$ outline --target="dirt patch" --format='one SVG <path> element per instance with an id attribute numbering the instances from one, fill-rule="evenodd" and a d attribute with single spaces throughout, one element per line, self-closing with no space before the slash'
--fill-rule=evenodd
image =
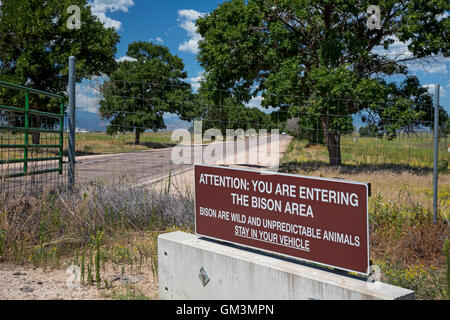
<path id="1" fill-rule="evenodd" d="M 99 289 L 95 284 L 89 285 L 84 284 L 73 290 L 67 286 L 66 282 L 70 275 L 66 273 L 67 268 L 47 270 L 30 266 L 18 266 L 7 263 L 0 263 L 0 300 L 96 300 L 111 299 L 115 300 L 128 299 L 157 299 L 158 286 L 151 271 L 147 267 L 143 267 L 140 272 L 131 273 L 122 275 L 108 266 L 105 269 L 102 273 L 103 281 Z M 105 289 L 105 279 L 108 287 Z"/>

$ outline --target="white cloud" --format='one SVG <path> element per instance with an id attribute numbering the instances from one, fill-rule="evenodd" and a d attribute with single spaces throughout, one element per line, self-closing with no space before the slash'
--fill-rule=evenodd
<path id="1" fill-rule="evenodd" d="M 257 96 L 252 98 L 246 105 L 247 107 L 252 108 L 257 108 L 262 109 L 263 107 L 261 106 L 262 100 L 262 96 L 260 95 Z"/>
<path id="2" fill-rule="evenodd" d="M 77 109 L 83 110 L 92 113 L 98 113 L 98 106 L 99 102 L 102 98 L 102 95 L 100 91 L 100 87 L 108 78 L 105 76 L 101 77 L 95 77 L 90 80 L 84 80 L 83 82 L 76 84 L 76 105 Z"/>
<path id="3" fill-rule="evenodd" d="M 192 9 L 178 10 L 178 18 L 179 26 L 187 32 L 189 39 L 185 41 L 179 45 L 178 50 L 185 52 L 189 52 L 195 54 L 197 54 L 199 50 L 198 47 L 198 43 L 202 38 L 197 32 L 197 28 L 195 25 L 196 20 L 200 17 L 204 16 L 205 14 Z"/>
<path id="4" fill-rule="evenodd" d="M 436 16 L 437 21 L 440 21 L 449 17 L 449 13 L 447 12 L 445 12 L 441 15 Z"/>
<path id="5" fill-rule="evenodd" d="M 134 62 L 132 61 L 137 61 L 137 59 L 131 57 L 125 56 L 122 57 L 118 59 L 116 59 L 116 62 L 130 61 Z"/>
<path id="6" fill-rule="evenodd" d="M 194 53 L 192 54 L 197 54 L 199 50 L 198 47 L 198 41 L 201 39 L 192 38 L 194 39 L 192 39 L 185 41 L 181 44 L 180 44 L 178 48 L 180 51 Z"/>
<path id="7" fill-rule="evenodd" d="M 385 50 L 383 46 L 378 46 L 373 48 L 372 52 L 384 57 L 391 59 L 398 60 L 406 59 L 412 57 L 412 53 L 411 52 L 408 48 L 409 42 L 402 42 L 395 36 L 390 36 L 385 40 L 394 40 L 394 42 L 390 45 L 389 46 L 388 50 Z"/>
<path id="8" fill-rule="evenodd" d="M 189 80 L 194 91 L 198 91 L 199 87 L 200 89 L 200 83 L 202 79 L 203 81 L 203 72 L 198 72 L 198 73 L 197 77 L 191 77 Z"/>
<path id="9" fill-rule="evenodd" d="M 249 102 L 245 104 L 246 107 L 251 108 L 257 108 L 261 111 L 268 114 L 278 110 L 278 108 L 274 108 L 272 107 L 266 108 L 262 106 L 263 97 L 260 95 L 251 98 Z"/>
<path id="10" fill-rule="evenodd" d="M 119 31 L 122 27 L 122 23 L 119 21 L 106 16 L 106 12 L 118 12 L 116 11 L 128 12 L 128 8 L 135 4 L 133 0 L 94 0 L 88 3 L 91 7 L 92 13 L 97 16 L 102 23 L 107 27 L 111 27 Z"/>

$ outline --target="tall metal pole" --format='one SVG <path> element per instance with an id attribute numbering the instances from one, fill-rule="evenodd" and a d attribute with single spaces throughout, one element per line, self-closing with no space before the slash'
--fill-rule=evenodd
<path id="1" fill-rule="evenodd" d="M 441 85 L 437 84 L 435 90 L 435 98 L 434 121 L 434 152 L 433 187 L 433 221 L 435 225 L 437 222 L 437 217 L 438 195 L 438 153 L 439 131 L 439 102 L 440 86 Z"/>
<path id="2" fill-rule="evenodd" d="M 75 133 L 76 129 L 75 112 L 75 104 L 76 106 L 75 97 L 76 93 L 75 92 L 76 79 L 75 68 L 75 57 L 71 56 L 69 59 L 69 81 L 68 85 L 69 101 L 69 118 L 68 122 L 69 132 L 69 154 L 68 152 L 69 160 L 69 168 L 68 172 L 69 184 L 69 189 L 72 189 L 75 183 Z"/>

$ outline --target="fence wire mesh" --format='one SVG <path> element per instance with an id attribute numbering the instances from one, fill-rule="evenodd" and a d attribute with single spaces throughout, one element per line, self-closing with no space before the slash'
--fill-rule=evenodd
<path id="1" fill-rule="evenodd" d="M 231 98 L 226 91 L 203 92 L 199 95 L 188 86 L 156 83 L 103 80 L 84 80 L 78 85 L 76 123 L 76 182 L 80 184 L 111 184 L 126 188 L 142 186 L 193 194 L 193 163 L 202 163 L 295 174 L 347 179 L 372 183 L 373 193 L 388 199 L 407 201 L 415 201 L 431 209 L 433 159 L 433 121 L 434 107 L 431 100 L 408 106 L 414 112 L 399 114 L 392 111 L 400 108 L 396 101 L 367 101 L 311 96 L 258 95 L 244 103 L 238 102 L 240 97 Z M 40 189 L 67 185 L 68 126 L 65 117 L 62 124 L 65 130 L 62 139 L 62 175 L 59 165 L 61 123 L 55 115 L 26 113 L 22 110 L 2 109 L 0 113 L 0 135 L 1 187 L 4 192 Z M 448 212 L 449 188 L 447 134 L 442 129 L 439 144 L 439 158 L 440 212 Z M 29 94 L 29 109 L 57 112 L 61 102 L 56 99 L 40 100 Z M 11 88 L 3 88 L 0 105 L 24 107 L 24 103 Z M 30 129 L 24 130 L 26 119 Z M 264 157 L 272 157 L 269 165 Z M 31 146 L 23 148 L 26 140 Z M 29 173 L 23 175 L 25 165 Z"/>
<path id="2" fill-rule="evenodd" d="M 77 156 L 77 182 L 113 183 L 122 185 L 157 185 L 166 189 L 168 183 L 175 187 L 177 178 L 184 177 L 180 189 L 192 189 L 193 181 L 191 168 L 195 162 L 259 169 L 273 169 L 264 164 L 250 161 L 253 155 L 261 151 L 250 141 L 266 136 L 269 142 L 264 145 L 269 156 L 271 154 L 270 143 L 275 129 L 280 134 L 276 154 L 278 160 L 277 171 L 286 173 L 343 178 L 373 183 L 375 193 L 383 188 L 385 195 L 410 196 L 420 187 L 425 194 L 432 192 L 433 152 L 433 135 L 432 131 L 434 108 L 431 98 L 428 102 L 416 102 L 408 107 L 415 112 L 400 115 L 391 111 L 400 108 L 396 101 L 367 101 L 338 99 L 309 96 L 257 96 L 245 104 L 228 97 L 225 92 L 209 92 L 198 95 L 185 87 L 166 84 L 139 82 L 93 80 L 79 85 L 77 121 L 78 134 L 76 140 Z M 445 132 L 441 132 L 439 147 L 440 182 L 444 190 L 449 189 L 447 138 Z M 191 155 L 187 163 L 176 163 L 173 158 L 173 148 L 180 142 L 178 134 L 173 140 L 172 133 L 178 129 L 185 129 L 191 136 L 184 143 L 193 143 L 183 149 Z M 195 130 L 202 132 L 202 139 L 194 139 Z M 207 99 L 207 95 L 219 97 L 214 103 Z M 227 139 L 227 128 L 235 137 Z M 198 150 L 204 157 L 194 159 Z M 442 203 L 442 210 L 447 210 L 448 204 Z M 265 108 L 261 106 L 263 100 L 268 101 Z M 228 152 L 234 151 L 231 161 Z M 373 109 L 382 110 L 374 114 Z M 161 180 L 166 182 L 162 187 Z M 213 128 L 217 131 L 207 131 Z"/>

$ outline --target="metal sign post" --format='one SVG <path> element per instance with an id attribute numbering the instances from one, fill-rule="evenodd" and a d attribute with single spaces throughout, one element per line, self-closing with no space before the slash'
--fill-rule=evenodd
<path id="1" fill-rule="evenodd" d="M 68 85 L 69 101 L 69 118 L 68 122 L 69 132 L 69 150 L 68 154 L 69 158 L 69 167 L 68 171 L 69 181 L 69 189 L 72 189 L 75 183 L 75 132 L 76 128 L 75 115 L 75 86 L 76 82 L 75 67 L 75 57 L 71 56 L 69 59 L 69 81 Z"/>
<path id="2" fill-rule="evenodd" d="M 437 216 L 438 194 L 438 153 L 439 131 L 439 96 L 440 86 L 438 83 L 435 88 L 435 100 L 434 123 L 434 150 L 433 183 L 433 221 L 435 225 L 437 222 Z"/>

